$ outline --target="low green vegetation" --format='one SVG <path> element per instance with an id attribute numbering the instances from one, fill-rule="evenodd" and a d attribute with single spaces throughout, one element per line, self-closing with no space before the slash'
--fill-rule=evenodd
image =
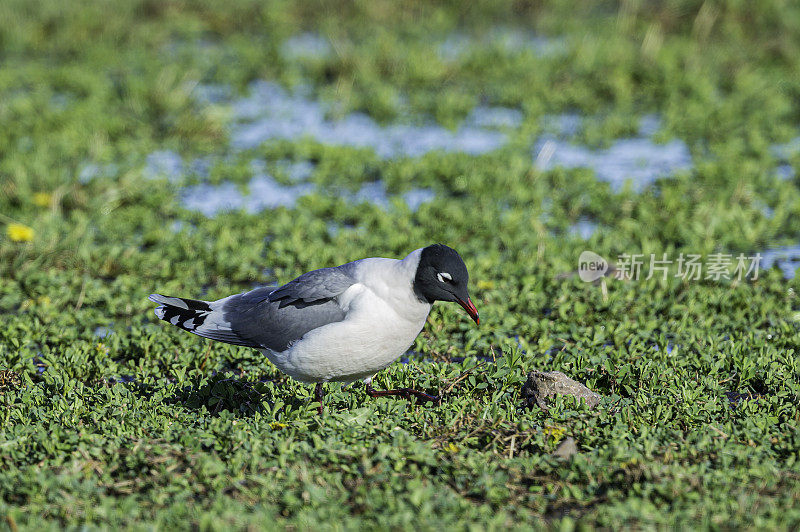
<path id="1" fill-rule="evenodd" d="M 799 282 L 776 267 L 738 278 L 646 277 L 650 254 L 746 255 L 800 242 L 800 191 L 796 172 L 780 177 L 775 170 L 800 165 L 800 43 L 800 8 L 790 1 L 738 2 L 562 2 L 237 2 L 8 0 L 0 4 L 0 519 L 0 528 L 273 529 L 463 529 L 636 527 L 796 529 L 800 524 L 800 311 Z M 368 398 L 361 384 L 329 384 L 324 416 L 318 415 L 312 388 L 287 379 L 254 350 L 205 341 L 154 319 L 149 292 L 213 299 L 367 256 L 398 257 L 435 241 L 456 247 L 470 268 L 472 297 L 481 314 L 478 328 L 456 306 L 437 304 L 405 364 L 399 361 L 377 376 L 376 387 L 412 386 L 444 394 L 442 405 L 425 407 L 401 400 Z M 380 157 L 372 148 L 334 145 L 310 136 L 271 140 L 242 151 L 230 146 L 231 104 L 198 99 L 202 87 L 221 87 L 242 98 L 254 80 L 268 80 L 326 106 L 331 121 L 362 112 L 386 127 L 403 121 L 457 129 L 478 105 L 518 110 L 521 122 L 504 130 L 508 142 L 483 154 L 435 150 L 418 156 Z M 536 146 L 550 118 L 567 113 L 583 118 L 572 142 L 599 151 L 636 134 L 643 116 L 659 116 L 655 142 L 684 141 L 693 165 L 641 187 L 604 183 L 592 168 L 538 167 Z M 233 182 L 246 194 L 253 160 L 311 162 L 313 190 L 291 206 L 252 212 L 239 209 L 208 218 L 180 203 L 182 185 Z M 548 409 L 522 407 L 521 386 L 532 369 L 563 372 L 604 396 L 596 409 L 559 396 Z M 575 273 L 584 249 L 619 263 L 623 254 L 645 254 L 642 278 L 582 282 Z M 209 162 L 208 177 L 189 173 L 176 179 L 148 168 L 148 155 L 164 150 Z M 375 180 L 386 184 L 389 206 L 347 201 L 346 195 Z M 436 197 L 413 211 L 401 199 L 403 192 L 430 188 Z M 286 40 L 303 34 L 323 49 L 287 54 Z M 569 436 L 577 442 L 577 454 L 564 459 L 552 453 Z M 598 226 L 586 241 L 570 228 L 587 219 Z"/>

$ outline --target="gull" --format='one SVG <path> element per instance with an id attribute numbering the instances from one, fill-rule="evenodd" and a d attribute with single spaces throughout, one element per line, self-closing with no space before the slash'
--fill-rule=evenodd
<path id="1" fill-rule="evenodd" d="M 426 401 L 437 402 L 439 398 L 411 388 L 376 390 L 372 387 L 372 378 L 407 351 L 421 331 L 435 301 L 457 302 L 478 325 L 479 315 L 468 294 L 469 275 L 465 264 L 455 250 L 443 244 L 435 244 L 415 250 L 402 259 L 380 258 L 365 258 L 337 266 L 310 271 L 279 287 L 261 287 L 214 301 L 204 301 L 154 294 L 148 298 L 159 305 L 154 311 L 158 318 L 198 336 L 259 350 L 282 372 L 303 383 L 316 383 L 315 394 L 321 413 L 324 394 L 323 383 L 335 381 L 348 383 L 363 379 L 370 397 L 394 395 Z"/>

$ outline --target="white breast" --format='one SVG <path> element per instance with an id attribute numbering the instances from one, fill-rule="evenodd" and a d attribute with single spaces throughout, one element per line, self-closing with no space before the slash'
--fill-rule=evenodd
<path id="1" fill-rule="evenodd" d="M 298 380 L 307 382 L 342 381 L 348 382 L 369 377 L 387 366 L 407 351 L 423 327 L 431 307 L 427 302 L 420 301 L 413 292 L 412 282 L 420 254 L 416 251 L 401 261 L 390 259 L 366 259 L 360 263 L 355 273 L 360 282 L 353 285 L 338 298 L 338 302 L 346 313 L 346 319 L 312 330 L 282 353 L 265 352 L 269 359 L 282 371 Z"/>

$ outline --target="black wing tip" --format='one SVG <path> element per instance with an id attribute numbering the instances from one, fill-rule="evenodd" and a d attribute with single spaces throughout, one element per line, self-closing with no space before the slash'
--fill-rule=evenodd
<path id="1" fill-rule="evenodd" d="M 190 309 L 189 310 L 167 305 L 161 305 L 154 310 L 155 314 L 158 319 L 168 322 L 172 325 L 187 331 L 192 332 L 199 328 L 205 323 L 209 313 Z"/>
<path id="2" fill-rule="evenodd" d="M 187 310 L 203 312 L 211 312 L 212 310 L 209 302 L 174 296 L 168 296 L 156 293 L 153 293 L 147 298 L 151 301 L 164 306 L 172 308 L 179 308 L 183 310 Z"/>

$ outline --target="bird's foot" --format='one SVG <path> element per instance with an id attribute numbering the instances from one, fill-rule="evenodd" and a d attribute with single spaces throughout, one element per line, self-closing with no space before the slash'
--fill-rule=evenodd
<path id="1" fill-rule="evenodd" d="M 314 391 L 315 401 L 319 403 L 318 411 L 321 416 L 324 410 L 323 407 L 323 400 L 325 393 L 323 386 L 323 383 L 317 383 Z"/>
<path id="2" fill-rule="evenodd" d="M 430 402 L 435 404 L 439 403 L 441 399 L 440 396 L 428 394 L 418 390 L 410 388 L 402 388 L 386 390 L 375 390 L 370 384 L 366 384 L 366 394 L 372 397 L 400 396 L 408 400 L 414 397 L 419 401 L 425 403 Z"/>

